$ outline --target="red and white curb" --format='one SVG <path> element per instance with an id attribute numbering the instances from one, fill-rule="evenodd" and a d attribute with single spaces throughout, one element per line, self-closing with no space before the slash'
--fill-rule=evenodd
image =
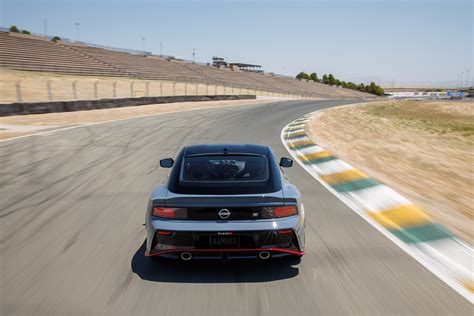
<path id="1" fill-rule="evenodd" d="M 281 133 L 281 140 L 288 151 L 302 167 L 328 190 L 375 228 L 469 301 L 474 304 L 474 283 L 473 276 L 474 254 L 473 249 L 458 238 L 444 226 L 436 222 L 426 213 L 394 190 L 372 178 L 336 157 L 330 152 L 312 141 L 306 134 L 305 129 L 307 122 L 311 119 L 315 111 L 291 122 L 284 127 Z"/>

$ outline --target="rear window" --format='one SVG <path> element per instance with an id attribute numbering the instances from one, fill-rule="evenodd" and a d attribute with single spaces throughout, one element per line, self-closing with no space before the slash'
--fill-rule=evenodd
<path id="1" fill-rule="evenodd" d="M 219 156 L 207 156 L 185 157 L 183 162 L 182 173 L 182 180 L 187 181 L 212 182 L 231 182 L 264 181 L 268 179 L 268 173 L 267 158 L 262 156 L 226 155 Z"/>

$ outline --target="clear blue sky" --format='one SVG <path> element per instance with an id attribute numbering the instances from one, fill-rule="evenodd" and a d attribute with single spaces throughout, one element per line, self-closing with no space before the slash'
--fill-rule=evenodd
<path id="1" fill-rule="evenodd" d="M 389 0 L 275 1 L 216 1 L 83 0 L 0 0 L 1 26 L 13 25 L 39 33 L 43 33 L 43 24 L 46 19 L 48 34 L 76 39 L 75 21 L 80 23 L 79 40 L 116 47 L 142 49 L 142 37 L 146 38 L 146 50 L 159 54 L 161 40 L 164 46 L 163 53 L 192 59 L 192 49 L 196 47 L 196 61 L 209 62 L 213 55 L 226 57 L 233 62 L 244 62 L 262 64 L 265 70 L 283 74 L 294 75 L 300 71 L 323 73 L 331 73 L 344 80 L 367 81 L 371 79 L 389 86 L 393 80 L 396 86 L 416 83 L 438 85 L 455 84 L 458 74 L 470 69 L 470 82 L 474 76 L 473 66 L 473 5 L 471 0 L 418 0 L 404 1 Z"/>

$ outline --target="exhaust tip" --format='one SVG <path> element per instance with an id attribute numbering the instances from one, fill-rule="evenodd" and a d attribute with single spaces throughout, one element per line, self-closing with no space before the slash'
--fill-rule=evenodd
<path id="1" fill-rule="evenodd" d="M 271 256 L 270 252 L 266 251 L 262 251 L 258 253 L 258 257 L 263 260 L 269 259 Z"/>
<path id="2" fill-rule="evenodd" d="M 192 255 L 190 252 L 183 252 L 180 254 L 180 258 L 184 261 L 188 261 L 191 260 L 193 256 Z"/>

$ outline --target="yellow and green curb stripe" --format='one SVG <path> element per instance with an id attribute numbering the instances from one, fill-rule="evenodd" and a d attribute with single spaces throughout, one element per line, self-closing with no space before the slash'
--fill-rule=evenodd
<path id="1" fill-rule="evenodd" d="M 373 179 L 369 178 L 366 179 L 356 180 L 338 184 L 332 184 L 331 187 L 338 192 L 348 192 L 367 188 L 375 186 L 380 184 L 379 182 Z"/>
<path id="2" fill-rule="evenodd" d="M 413 243 L 428 242 L 437 240 L 445 238 L 450 238 L 454 235 L 441 224 L 431 223 L 426 223 L 428 224 L 417 226 L 407 227 L 400 230 L 394 230 L 390 229 L 390 232 L 405 243 Z"/>
<path id="3" fill-rule="evenodd" d="M 306 136 L 306 133 L 303 131 L 299 131 L 301 132 L 297 132 L 289 134 L 286 136 L 284 137 L 287 139 L 291 139 L 300 138 Z"/>
<path id="4" fill-rule="evenodd" d="M 305 125 L 303 124 L 299 125 L 297 125 L 287 128 L 286 131 L 289 132 L 297 131 L 301 130 L 305 131 L 304 130 Z"/>
<path id="5" fill-rule="evenodd" d="M 299 141 L 291 143 L 288 144 L 289 147 L 295 150 L 297 150 L 313 146 L 315 146 L 315 145 L 312 141 L 306 140 L 301 140 L 303 141 Z"/>
<path id="6" fill-rule="evenodd" d="M 331 152 L 327 151 L 322 151 L 318 152 L 301 155 L 297 157 L 306 164 L 315 164 L 324 162 L 336 159 L 332 154 Z"/>
<path id="7" fill-rule="evenodd" d="M 430 216 L 429 216 L 419 208 L 412 204 L 408 204 L 384 210 L 377 212 L 366 212 L 370 217 L 381 225 L 388 229 L 401 229 L 405 227 L 423 225 L 432 221 Z"/>
<path id="8" fill-rule="evenodd" d="M 398 238 L 407 243 L 412 243 L 432 241 L 445 238 L 450 238 L 454 235 L 441 225 L 434 223 L 430 216 L 413 204 L 409 204 L 378 212 L 367 212 L 368 216 L 387 229 Z"/>
<path id="9" fill-rule="evenodd" d="M 321 176 L 321 179 L 331 186 L 335 190 L 338 192 L 345 192 L 352 191 L 374 186 L 380 184 L 375 180 L 370 178 L 364 173 L 356 169 L 352 169 L 338 173 L 327 175 Z"/>

